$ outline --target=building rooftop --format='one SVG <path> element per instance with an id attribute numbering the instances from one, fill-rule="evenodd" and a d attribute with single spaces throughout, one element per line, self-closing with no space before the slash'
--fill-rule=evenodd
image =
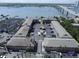
<path id="1" fill-rule="evenodd" d="M 33 19 L 31 18 L 27 19 L 26 20 L 22 25 L 30 25 L 32 23 Z"/>
<path id="2" fill-rule="evenodd" d="M 52 21 L 51 24 L 51 28 L 54 28 L 56 32 L 58 37 L 63 38 L 72 38 L 72 36 L 62 27 L 58 21 Z"/>
<path id="3" fill-rule="evenodd" d="M 14 36 L 26 36 L 29 30 L 31 24 L 33 20 L 34 19 L 27 19 L 22 25 L 22 26 Z"/>
<path id="4" fill-rule="evenodd" d="M 61 38 L 44 38 L 43 45 L 43 46 L 48 47 L 67 47 L 71 48 L 69 47 L 73 48 L 77 48 L 78 46 L 78 42 L 73 39 L 69 39 Z"/>
<path id="5" fill-rule="evenodd" d="M 28 38 L 24 37 L 12 37 L 11 39 L 7 44 L 7 46 L 11 46 L 16 47 L 14 46 L 18 47 L 22 47 L 22 46 L 27 48 L 28 47 L 34 47 L 34 45 L 32 43 Z"/>
<path id="6" fill-rule="evenodd" d="M 22 47 L 26 48 L 30 47 L 34 47 L 34 46 L 30 40 L 30 39 L 26 37 L 28 33 L 30 27 L 29 27 L 31 25 L 32 21 L 32 19 L 27 19 L 23 24 L 22 26 L 18 31 L 10 40 L 7 44 L 7 47 L 11 47 L 16 48 L 14 47 L 18 48 L 16 47 L 22 48 Z M 29 26 L 28 26 L 28 25 L 29 25 Z"/>

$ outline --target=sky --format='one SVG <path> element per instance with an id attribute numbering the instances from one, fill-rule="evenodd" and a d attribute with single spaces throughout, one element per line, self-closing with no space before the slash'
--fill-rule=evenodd
<path id="1" fill-rule="evenodd" d="M 0 0 L 0 3 L 8 2 L 9 3 L 50 3 L 48 2 L 57 3 L 74 3 L 78 0 Z"/>

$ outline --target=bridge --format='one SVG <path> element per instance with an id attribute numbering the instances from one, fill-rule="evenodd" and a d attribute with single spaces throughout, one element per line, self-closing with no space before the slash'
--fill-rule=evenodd
<path id="1" fill-rule="evenodd" d="M 60 5 L 56 5 L 58 6 L 54 8 L 58 9 L 57 10 L 65 16 L 68 17 L 72 17 L 79 16 L 79 13 L 77 13 L 74 11 L 65 6 Z M 75 7 L 74 5 L 73 8 Z"/>

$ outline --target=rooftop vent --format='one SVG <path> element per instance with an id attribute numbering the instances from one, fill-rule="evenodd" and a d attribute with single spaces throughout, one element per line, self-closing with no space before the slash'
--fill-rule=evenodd
<path id="1" fill-rule="evenodd" d="M 19 33 L 19 35 L 22 35 L 22 33 Z"/>
<path id="2" fill-rule="evenodd" d="M 64 34 L 64 36 L 69 36 L 66 34 Z"/>

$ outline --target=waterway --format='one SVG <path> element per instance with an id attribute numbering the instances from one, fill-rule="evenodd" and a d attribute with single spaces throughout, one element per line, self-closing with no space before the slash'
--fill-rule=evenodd
<path id="1" fill-rule="evenodd" d="M 2 14 L 6 15 L 15 16 L 23 17 L 30 16 L 46 16 L 44 17 L 53 16 L 57 16 L 61 14 L 53 7 L 0 7 L 0 16 Z"/>

